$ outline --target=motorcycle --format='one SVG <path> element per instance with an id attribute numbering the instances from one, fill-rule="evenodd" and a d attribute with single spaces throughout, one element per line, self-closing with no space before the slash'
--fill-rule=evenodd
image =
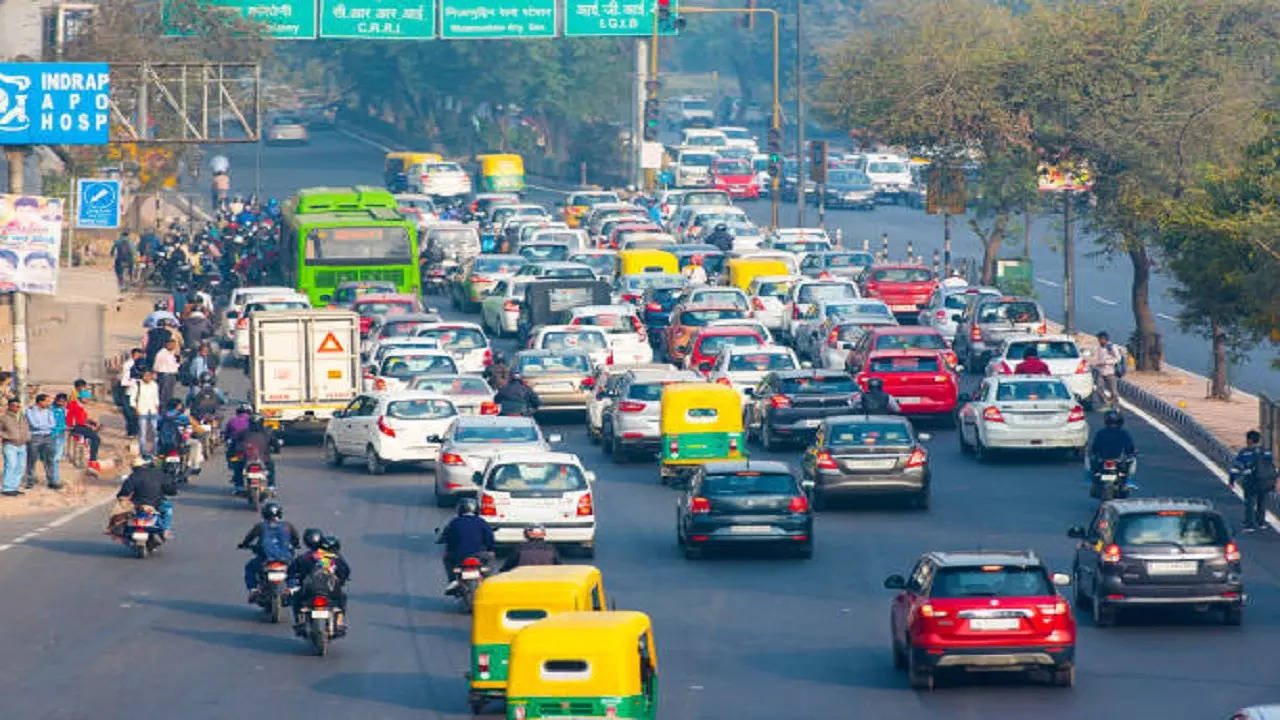
<path id="1" fill-rule="evenodd" d="M 346 626 L 340 622 L 344 610 L 332 602 L 331 598 L 323 594 L 317 594 L 299 609 L 295 633 L 309 641 L 316 655 L 323 657 L 327 654 L 328 646 L 331 641 L 346 634 Z"/>
<path id="2" fill-rule="evenodd" d="M 159 548 L 164 543 L 165 533 L 160 524 L 161 516 L 159 511 L 149 506 L 135 506 L 133 514 L 123 523 L 116 527 L 115 534 L 118 541 L 133 550 L 137 558 L 142 559 Z"/>
<path id="3" fill-rule="evenodd" d="M 256 460 L 250 460 L 245 463 L 243 474 L 244 487 L 249 505 L 255 511 L 259 510 L 262 504 L 274 494 L 267 484 L 267 468 L 263 462 Z"/>
<path id="4" fill-rule="evenodd" d="M 1091 481 L 1090 496 L 1104 501 L 1120 498 L 1127 498 L 1136 487 L 1128 482 L 1129 478 L 1132 474 L 1133 462 L 1131 458 L 1117 458 L 1097 461 L 1093 462 L 1091 468 Z"/>
<path id="5" fill-rule="evenodd" d="M 177 484 L 187 484 L 189 475 L 185 453 L 186 444 L 192 434 L 189 426 L 182 426 L 180 433 L 180 447 L 166 450 L 163 460 L 163 469 L 166 474 L 174 478 Z"/>
<path id="6" fill-rule="evenodd" d="M 458 586 L 450 592 L 459 599 L 468 614 L 473 610 L 476 593 L 481 582 L 493 572 L 482 558 L 475 556 L 471 556 L 464 559 L 459 566 L 454 568 L 454 573 L 458 580 Z"/>
<path id="7" fill-rule="evenodd" d="M 289 593 L 286 581 L 288 564 L 280 561 L 266 561 L 259 575 L 256 602 L 263 610 L 270 623 L 279 623 L 281 614 Z"/>

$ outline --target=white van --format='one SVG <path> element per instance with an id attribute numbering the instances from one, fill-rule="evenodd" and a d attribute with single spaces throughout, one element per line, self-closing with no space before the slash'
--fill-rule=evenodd
<path id="1" fill-rule="evenodd" d="M 897 203 L 902 202 L 912 186 L 912 179 L 908 159 L 897 155 L 881 154 L 871 154 L 866 156 L 865 174 L 871 179 L 877 202 L 887 201 Z"/>
<path id="2" fill-rule="evenodd" d="M 715 150 L 728 147 L 730 143 L 725 133 L 717 129 L 706 129 L 690 128 L 684 130 L 680 145 L 683 148 L 711 149 Z"/>
<path id="3" fill-rule="evenodd" d="M 675 186 L 680 187 L 707 187 L 712 185 L 711 167 L 716 157 L 714 151 L 703 149 L 681 149 L 678 154 L 675 175 Z"/>

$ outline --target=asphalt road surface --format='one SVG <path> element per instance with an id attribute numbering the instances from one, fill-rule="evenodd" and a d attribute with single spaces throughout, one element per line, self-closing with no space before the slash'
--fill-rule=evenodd
<path id="1" fill-rule="evenodd" d="M 883 503 L 848 506 L 819 515 L 813 560 L 746 554 L 687 562 L 674 545 L 674 491 L 658 485 L 653 461 L 615 465 L 587 442 L 579 414 L 547 417 L 547 428 L 565 435 L 559 449 L 577 453 L 597 472 L 597 564 L 618 607 L 644 610 L 655 620 L 659 652 L 661 717 L 685 720 L 839 717 L 910 718 L 1222 718 L 1238 706 L 1280 699 L 1280 686 L 1271 659 L 1280 637 L 1280 539 L 1267 532 L 1241 538 L 1249 600 L 1243 627 L 1223 627 L 1212 617 L 1177 611 L 1124 621 L 1119 628 L 1096 629 L 1080 611 L 1077 687 L 1054 688 L 998 673 L 944 682 L 932 693 L 910 691 L 889 656 L 887 574 L 906 571 L 918 554 L 929 549 L 1033 548 L 1055 569 L 1068 569 L 1074 545 L 1064 530 L 1089 518 L 1093 507 L 1078 465 L 1056 457 L 1008 456 L 982 466 L 959 453 L 954 430 L 933 427 L 933 503 L 925 513 Z M 247 554 L 233 548 L 257 517 L 229 493 L 220 461 L 177 498 L 176 536 L 157 556 L 141 562 L 101 535 L 101 513 L 87 513 L 0 552 L 0 581 L 7 611 L 0 653 L 0 703 L 7 717 L 70 718 L 117 717 L 175 711 L 190 719 L 246 716 L 398 718 L 465 717 L 469 618 L 441 593 L 443 574 L 432 531 L 451 516 L 431 503 L 430 469 L 402 467 L 376 478 L 355 467 L 325 467 L 315 438 L 293 437 L 278 462 L 287 520 L 338 534 L 353 568 L 349 636 L 336 642 L 328 658 L 316 658 L 286 627 L 266 625 L 245 598 L 240 571 Z M 1152 428 L 1130 421 L 1141 453 L 1140 495 L 1210 496 L 1238 523 L 1239 504 L 1189 456 Z M 313 183 L 376 182 L 379 166 L 356 165 L 352 154 L 329 158 L 313 148 L 278 166 Z M 234 397 L 244 393 L 244 378 L 228 369 L 221 381 Z M 753 456 L 796 460 L 798 452 L 753 452 Z"/>

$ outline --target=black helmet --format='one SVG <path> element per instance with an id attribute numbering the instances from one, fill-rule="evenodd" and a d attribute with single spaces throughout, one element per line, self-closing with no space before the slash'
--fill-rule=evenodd
<path id="1" fill-rule="evenodd" d="M 456 510 L 458 516 L 471 515 L 477 515 L 477 505 L 475 499 L 468 497 L 459 499 Z"/>
<path id="2" fill-rule="evenodd" d="M 214 385 L 216 381 L 215 375 L 210 371 L 206 370 L 199 375 L 199 383 L 202 385 Z"/>
<path id="3" fill-rule="evenodd" d="M 541 524 L 537 523 L 533 523 L 525 526 L 523 533 L 525 538 L 531 540 L 536 538 L 541 539 L 545 539 L 546 535 L 546 528 Z"/>
<path id="4" fill-rule="evenodd" d="M 1115 410 L 1108 410 L 1104 415 L 1104 424 L 1108 427 L 1122 427 L 1124 423 L 1123 418 L 1119 412 Z"/>
<path id="5" fill-rule="evenodd" d="M 326 535 L 322 541 L 321 548 L 327 551 L 336 553 L 340 551 L 341 547 L 340 539 L 332 535 Z"/>
<path id="6" fill-rule="evenodd" d="M 504 352 L 500 350 L 494 350 L 492 357 L 492 364 L 506 364 L 506 357 Z"/>
<path id="7" fill-rule="evenodd" d="M 157 300 L 154 304 L 154 310 L 159 311 L 167 311 L 169 308 L 169 304 L 167 300 Z"/>
<path id="8" fill-rule="evenodd" d="M 875 376 L 868 378 L 867 382 L 869 390 L 880 391 L 883 389 L 883 379 Z"/>
<path id="9" fill-rule="evenodd" d="M 253 411 L 252 407 L 246 403 L 241 403 L 236 409 L 236 415 L 245 414 L 251 414 Z"/>
<path id="10" fill-rule="evenodd" d="M 280 520 L 283 516 L 283 510 L 281 505 L 276 502 L 269 502 L 264 504 L 261 510 L 261 514 L 264 520 Z"/>
<path id="11" fill-rule="evenodd" d="M 727 232 L 727 225 L 723 223 L 719 223 L 714 227 L 714 231 L 719 232 Z"/>
<path id="12" fill-rule="evenodd" d="M 302 538 L 304 545 L 313 550 L 322 548 L 324 542 L 325 536 L 322 530 L 315 528 L 308 528 L 304 530 Z"/>

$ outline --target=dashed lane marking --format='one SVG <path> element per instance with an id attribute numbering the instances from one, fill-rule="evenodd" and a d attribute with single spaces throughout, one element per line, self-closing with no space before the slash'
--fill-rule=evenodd
<path id="1" fill-rule="evenodd" d="M 1120 304 L 1116 301 L 1114 301 L 1097 295 L 1093 295 L 1092 299 L 1100 303 L 1105 304 L 1110 306 L 1114 306 Z"/>

